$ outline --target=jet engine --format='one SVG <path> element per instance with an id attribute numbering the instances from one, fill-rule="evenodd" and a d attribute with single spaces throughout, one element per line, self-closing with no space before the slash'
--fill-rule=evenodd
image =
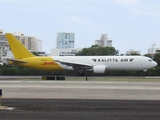
<path id="1" fill-rule="evenodd" d="M 102 65 L 97 65 L 99 66 L 94 66 L 93 69 L 93 73 L 99 74 L 103 74 L 106 73 L 106 66 Z"/>

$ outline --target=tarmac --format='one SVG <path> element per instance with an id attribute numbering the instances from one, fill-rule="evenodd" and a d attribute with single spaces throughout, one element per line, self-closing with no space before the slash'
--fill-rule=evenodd
<path id="1" fill-rule="evenodd" d="M 6 106 L 14 109 L 7 110 L 1 109 L 0 112 L 0 118 L 4 120 L 16 119 L 35 119 L 40 120 L 44 119 L 67 120 L 107 120 L 105 119 L 114 120 L 125 120 L 123 119 L 132 120 L 144 120 L 142 119 L 149 120 L 160 120 L 160 82 L 108 82 L 86 81 L 46 81 L 10 80 L 0 80 L 0 87 L 3 93 L 1 102 L 2 106 Z"/>

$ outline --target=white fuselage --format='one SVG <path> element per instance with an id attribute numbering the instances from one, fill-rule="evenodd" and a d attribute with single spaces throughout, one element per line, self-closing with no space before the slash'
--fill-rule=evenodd
<path id="1" fill-rule="evenodd" d="M 86 64 L 93 66 L 98 66 L 102 65 L 106 67 L 107 71 L 110 70 L 137 70 L 135 71 L 141 70 L 145 70 L 150 69 L 156 66 L 158 64 L 150 58 L 142 56 L 54 56 L 53 58 L 54 60 L 67 61 L 73 63 Z M 59 63 L 60 66 L 65 70 L 72 70 L 74 69 L 70 66 L 63 64 Z"/>

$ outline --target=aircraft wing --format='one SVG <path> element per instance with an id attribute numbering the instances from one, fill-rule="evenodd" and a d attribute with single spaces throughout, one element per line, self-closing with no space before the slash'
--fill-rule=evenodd
<path id="1" fill-rule="evenodd" d="M 59 60 L 55 60 L 55 61 L 68 66 L 71 66 L 75 69 L 91 69 L 93 66 L 90 64 L 81 63 L 68 61 Z"/>
<path id="2" fill-rule="evenodd" d="M 26 63 L 28 62 L 20 60 L 12 59 L 5 59 L 8 61 L 19 63 Z"/>

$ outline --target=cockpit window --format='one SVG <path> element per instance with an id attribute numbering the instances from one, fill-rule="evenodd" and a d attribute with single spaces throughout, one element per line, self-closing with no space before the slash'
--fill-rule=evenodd
<path id="1" fill-rule="evenodd" d="M 150 59 L 149 58 L 149 62 L 152 62 L 154 60 Z"/>

